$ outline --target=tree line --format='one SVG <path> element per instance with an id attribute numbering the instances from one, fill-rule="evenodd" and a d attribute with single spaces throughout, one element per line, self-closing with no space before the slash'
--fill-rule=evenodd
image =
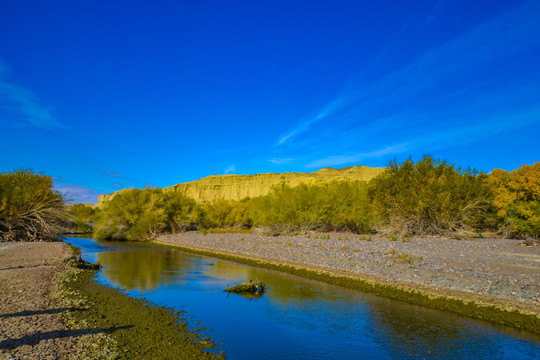
<path id="1" fill-rule="evenodd" d="M 348 180 L 306 184 L 291 187 L 285 184 L 273 187 L 267 195 L 240 200 L 220 200 L 210 203 L 198 203 L 180 192 L 166 191 L 158 188 L 130 189 L 117 195 L 98 209 L 82 204 L 71 205 L 68 210 L 72 223 L 82 230 L 93 227 L 95 238 L 106 239 L 147 240 L 165 233 L 180 233 L 187 230 L 202 229 L 255 229 L 269 235 L 274 235 L 315 231 L 347 231 L 357 233 L 378 233 L 388 236 L 427 236 L 472 237 L 487 232 L 501 236 L 519 238 L 540 236 L 540 162 L 533 165 L 526 165 L 514 171 L 494 170 L 490 175 L 470 168 L 464 169 L 425 155 L 420 161 L 390 161 L 385 171 L 368 182 Z M 52 180 L 46 176 L 25 171 L 0 174 L 0 235 L 2 240 L 24 239 L 29 240 L 55 238 L 53 230 L 66 216 L 62 210 L 62 196 L 52 190 Z M 51 212 L 43 214 L 38 223 L 43 225 L 29 226 L 33 221 L 23 209 L 36 208 L 43 210 L 51 205 Z M 45 219 L 51 220 L 51 227 L 44 227 Z"/>

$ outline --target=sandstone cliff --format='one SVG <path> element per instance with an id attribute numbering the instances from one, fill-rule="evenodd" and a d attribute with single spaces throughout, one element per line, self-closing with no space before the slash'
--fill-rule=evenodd
<path id="1" fill-rule="evenodd" d="M 178 184 L 164 189 L 166 191 L 177 191 L 185 194 L 200 202 L 214 201 L 219 199 L 240 200 L 247 197 L 254 197 L 267 194 L 273 185 L 286 184 L 291 186 L 295 186 L 301 183 L 311 184 L 328 182 L 334 180 L 342 180 L 347 179 L 365 181 L 369 180 L 384 170 L 384 168 L 373 168 L 365 166 L 355 166 L 341 169 L 326 168 L 312 173 L 274 173 L 250 175 L 214 175 L 190 182 Z M 100 196 L 98 200 L 98 206 L 111 199 L 117 194 L 126 190 L 124 189 L 112 194 L 104 195 Z"/>

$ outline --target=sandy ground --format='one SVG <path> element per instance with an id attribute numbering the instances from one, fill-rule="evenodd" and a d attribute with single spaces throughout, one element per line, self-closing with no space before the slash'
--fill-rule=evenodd
<path id="1" fill-rule="evenodd" d="M 327 269 L 378 278 L 382 281 L 424 285 L 433 288 L 463 291 L 468 293 L 522 302 L 540 310 L 540 247 L 520 246 L 521 241 L 497 239 L 460 240 L 433 238 L 416 238 L 404 241 L 400 238 L 396 241 L 354 234 L 317 234 L 273 237 L 254 234 L 223 234 L 188 232 L 181 235 L 170 235 L 159 237 L 157 241 L 214 250 L 226 251 L 241 255 L 255 256 L 302 265 L 322 267 Z"/>
<path id="2" fill-rule="evenodd" d="M 62 358 L 69 353 L 73 343 L 73 337 L 69 330 L 64 326 L 60 317 L 60 313 L 66 310 L 55 306 L 54 300 L 50 298 L 53 277 L 56 272 L 63 268 L 63 259 L 70 255 L 65 243 L 50 243 L 38 242 L 32 243 L 0 244 L 0 359 L 55 359 Z"/>

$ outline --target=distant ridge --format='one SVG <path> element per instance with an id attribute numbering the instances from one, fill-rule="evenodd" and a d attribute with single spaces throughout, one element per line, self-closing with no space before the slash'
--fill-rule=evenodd
<path id="1" fill-rule="evenodd" d="M 169 187 L 163 189 L 166 191 L 174 191 L 183 193 L 199 202 L 210 202 L 221 199 L 232 200 L 239 200 L 249 197 L 253 197 L 265 195 L 269 192 L 272 186 L 282 184 L 286 184 L 290 186 L 295 186 L 301 183 L 312 184 L 320 184 L 335 180 L 343 180 L 347 179 L 363 181 L 368 181 L 383 171 L 386 168 L 362 166 L 358 165 L 353 167 L 348 167 L 340 169 L 326 168 L 310 173 L 299 173 L 292 172 L 284 173 L 272 173 L 249 175 L 213 175 L 194 181 L 179 184 Z M 117 194 L 127 190 L 125 188 L 114 193 L 98 197 L 98 206 L 111 199 Z"/>

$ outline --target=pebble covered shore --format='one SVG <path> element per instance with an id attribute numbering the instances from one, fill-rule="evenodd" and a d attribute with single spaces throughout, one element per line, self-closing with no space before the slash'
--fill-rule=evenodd
<path id="1" fill-rule="evenodd" d="M 332 233 L 273 237 L 246 233 L 213 233 L 187 232 L 180 235 L 169 235 L 158 237 L 157 242 L 221 251 L 226 251 L 245 256 L 256 256 L 310 266 L 316 266 L 361 275 L 373 276 L 386 281 L 425 285 L 433 288 L 457 290 L 499 298 L 515 300 L 529 304 L 536 308 L 540 303 L 540 246 L 520 246 L 521 240 L 495 239 L 461 240 L 434 238 L 418 238 L 390 240 L 367 235 Z"/>

